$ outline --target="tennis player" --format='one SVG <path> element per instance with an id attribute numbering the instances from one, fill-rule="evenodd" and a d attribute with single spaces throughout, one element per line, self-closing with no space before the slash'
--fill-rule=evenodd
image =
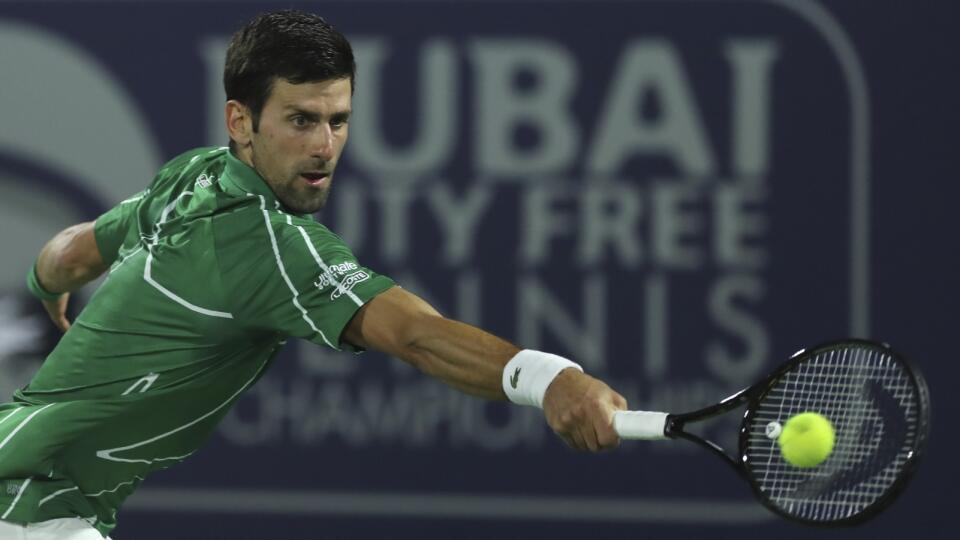
<path id="1" fill-rule="evenodd" d="M 311 217 L 327 200 L 348 133 L 355 68 L 351 47 L 345 37 L 316 15 L 284 10 L 256 17 L 232 37 L 225 61 L 226 118 L 230 147 L 192 149 L 161 168 L 149 187 L 92 221 L 68 228 L 46 243 L 28 277 L 28 287 L 43 303 L 56 325 L 66 332 L 30 383 L 0 408 L 0 537 L 85 539 L 106 536 L 116 526 L 118 509 L 150 472 L 177 464 L 199 449 L 229 408 L 267 369 L 290 335 L 338 350 L 376 349 L 407 361 L 424 372 L 470 394 L 543 408 L 548 425 L 571 447 L 594 452 L 620 443 L 612 427 L 613 412 L 627 407 L 624 398 L 565 358 L 516 346 L 475 327 L 443 317 L 425 301 L 360 263 L 340 238 Z M 69 293 L 108 271 L 107 278 L 74 323 L 65 317 Z"/>

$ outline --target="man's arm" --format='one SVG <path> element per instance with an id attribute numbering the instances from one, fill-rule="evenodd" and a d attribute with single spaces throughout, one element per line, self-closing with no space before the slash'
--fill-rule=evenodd
<path id="1" fill-rule="evenodd" d="M 398 286 L 379 294 L 364 306 L 345 329 L 344 340 L 356 346 L 375 349 L 403 359 L 426 373 L 468 393 L 490 399 L 507 399 L 501 384 L 504 367 L 520 350 L 515 346 L 482 330 L 458 321 L 445 318 L 422 299 Z M 564 369 L 550 384 L 544 397 L 543 405 L 548 424 L 570 446 L 579 449 L 595 451 L 616 446 L 619 440 L 612 426 L 613 411 L 626 409 L 626 400 L 602 382 L 575 369 Z"/>
<path id="2" fill-rule="evenodd" d="M 66 317 L 66 309 L 70 293 L 100 276 L 107 268 L 98 248 L 94 234 L 94 221 L 72 226 L 60 232 L 45 245 L 41 251 L 35 266 L 36 278 L 41 288 L 48 293 L 64 293 L 54 300 L 42 300 L 43 304 L 54 323 L 64 332 L 69 329 L 70 323 Z"/>

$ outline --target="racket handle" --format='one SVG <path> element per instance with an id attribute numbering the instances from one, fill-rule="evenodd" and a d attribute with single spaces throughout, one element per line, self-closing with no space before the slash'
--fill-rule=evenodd
<path id="1" fill-rule="evenodd" d="M 641 440 L 654 440 L 667 439 L 665 431 L 668 413 L 648 411 L 616 411 L 614 415 L 614 429 L 622 439 Z"/>

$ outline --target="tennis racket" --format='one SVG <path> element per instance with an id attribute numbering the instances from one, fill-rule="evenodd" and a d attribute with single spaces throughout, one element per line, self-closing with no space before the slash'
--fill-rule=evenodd
<path id="1" fill-rule="evenodd" d="M 765 379 L 707 408 L 680 414 L 646 411 L 623 411 L 614 414 L 614 427 L 622 439 L 685 439 L 702 446 L 727 462 L 749 483 L 758 499 L 777 515 L 806 524 L 836 526 L 859 524 L 882 511 L 901 493 L 918 466 L 928 435 L 930 409 L 927 385 L 917 369 L 887 345 L 863 340 L 847 339 L 799 351 Z M 793 415 L 809 411 L 817 412 L 829 418 L 836 432 L 834 449 L 823 463 L 809 469 L 792 466 L 783 459 L 776 441 L 777 428 Z M 739 449 L 732 456 L 717 444 L 686 431 L 686 425 L 724 414 L 745 404 L 746 408 L 739 432 Z"/>

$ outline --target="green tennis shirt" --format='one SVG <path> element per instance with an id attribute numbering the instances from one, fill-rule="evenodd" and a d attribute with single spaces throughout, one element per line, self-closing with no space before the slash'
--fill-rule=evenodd
<path id="1" fill-rule="evenodd" d="M 95 239 L 104 260 L 111 264 L 107 278 L 30 382 L 9 404 L 0 405 L 0 520 L 27 523 L 72 516 L 88 519 L 105 537 L 116 524 L 116 511 L 150 471 L 171 466 L 189 456 L 202 445 L 229 408 L 262 374 L 290 335 L 339 350 L 344 328 L 363 304 L 395 283 L 360 265 L 342 240 L 310 216 L 289 212 L 257 173 L 224 148 L 203 148 L 181 155 L 164 166 L 148 188 L 102 215 L 95 223 Z"/>

